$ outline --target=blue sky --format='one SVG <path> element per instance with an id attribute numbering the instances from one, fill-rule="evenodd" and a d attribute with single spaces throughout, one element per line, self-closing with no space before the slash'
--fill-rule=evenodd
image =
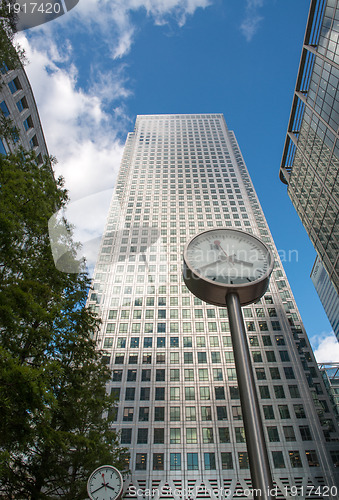
<path id="1" fill-rule="evenodd" d="M 284 265 L 307 331 L 319 355 L 320 361 L 339 360 L 339 347 L 330 336 L 331 328 L 309 277 L 315 257 L 315 252 L 278 175 L 309 7 L 309 0 L 82 0 L 70 13 L 57 20 L 19 34 L 18 39 L 26 49 L 29 62 L 26 68 L 35 94 L 49 151 L 58 158 L 57 173 L 64 176 L 75 208 L 74 222 L 79 225 L 79 237 L 84 240 L 99 234 L 102 229 L 127 132 L 133 129 L 136 114 L 177 113 L 223 113 L 229 128 L 234 130 L 278 249 L 283 255 L 293 251 L 291 262 L 285 261 Z M 86 218 L 79 206 L 88 211 Z"/>

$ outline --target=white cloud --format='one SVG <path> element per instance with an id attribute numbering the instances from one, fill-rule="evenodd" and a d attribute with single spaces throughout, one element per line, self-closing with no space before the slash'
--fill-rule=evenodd
<path id="1" fill-rule="evenodd" d="M 315 347 L 314 352 L 316 359 L 318 363 L 335 362 L 339 362 L 339 343 L 333 332 L 329 333 L 324 333 L 318 336 L 311 337 L 311 344 Z"/>
<path id="2" fill-rule="evenodd" d="M 246 13 L 245 18 L 240 26 L 240 30 L 245 37 L 247 41 L 251 41 L 253 37 L 256 33 L 259 27 L 260 22 L 263 20 L 263 17 L 258 14 L 258 9 L 263 7 L 264 0 L 247 0 L 246 7 Z"/>

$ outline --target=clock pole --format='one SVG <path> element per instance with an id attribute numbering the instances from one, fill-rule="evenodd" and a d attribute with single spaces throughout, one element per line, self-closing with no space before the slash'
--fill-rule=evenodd
<path id="1" fill-rule="evenodd" d="M 237 293 L 231 292 L 226 295 L 226 303 L 228 311 L 233 349 L 235 361 L 245 433 L 253 488 L 257 493 L 254 490 L 254 497 L 263 500 L 274 500 L 273 491 L 273 484 L 265 440 L 263 427 L 258 400 L 250 355 L 239 297 Z"/>

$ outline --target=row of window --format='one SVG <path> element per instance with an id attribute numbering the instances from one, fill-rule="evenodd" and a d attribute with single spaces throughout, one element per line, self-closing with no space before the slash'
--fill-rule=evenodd
<path id="1" fill-rule="evenodd" d="M 193 332 L 202 333 L 208 330 L 209 333 L 229 332 L 230 330 L 228 321 L 220 322 L 220 326 L 215 322 L 208 322 L 207 325 L 203 322 L 195 322 L 193 326 L 191 322 L 184 321 L 181 325 L 177 322 L 163 323 L 156 323 L 156 333 L 166 333 L 166 329 L 173 333 L 179 333 L 181 329 L 183 334 Z M 129 324 L 129 323 L 120 322 L 118 323 L 107 323 L 106 328 L 106 333 L 114 333 L 118 324 L 119 328 L 116 330 L 120 333 L 127 333 L 130 331 L 133 333 L 138 333 L 142 331 L 145 333 L 153 333 L 154 327 L 154 323 L 148 323 L 142 324 L 141 322 Z M 271 321 L 271 329 L 267 321 L 260 321 L 258 324 L 260 332 L 266 332 L 270 330 L 276 331 L 280 331 L 281 327 L 279 321 Z M 248 332 L 256 332 L 257 330 L 255 322 L 246 320 L 245 325 Z M 145 320 L 149 320 L 154 319 L 154 310 L 150 309 L 151 310 L 145 310 Z M 100 302 L 99 297 L 97 294 L 92 293 L 90 300 Z M 178 313 L 174 313 L 172 319 L 176 319 Z M 137 312 L 135 316 L 139 316 Z"/>
<path id="2" fill-rule="evenodd" d="M 278 404 L 276 408 L 271 405 L 263 405 L 262 408 L 265 421 L 266 420 L 274 420 L 277 418 L 288 420 L 292 418 L 289 405 L 285 404 L 284 405 Z M 134 421 L 135 408 L 131 407 L 124 407 L 123 409 L 122 421 L 127 422 Z M 185 421 L 196 421 L 197 419 L 196 406 L 191 407 L 185 407 Z M 154 421 L 165 421 L 165 407 L 154 406 Z M 292 406 L 294 414 L 297 419 L 301 419 L 306 418 L 305 410 L 302 404 L 296 404 Z M 139 407 L 138 411 L 139 421 L 149 421 L 150 415 L 150 407 Z M 241 406 L 231 406 L 232 418 L 234 420 L 242 420 L 242 415 Z M 217 420 L 227 420 L 227 410 L 225 406 L 217 406 Z M 180 419 L 180 407 L 170 407 L 170 419 L 175 417 Z M 208 387 L 201 388 L 200 399 L 203 400 L 210 400 Z M 118 419 L 119 408 L 114 408 L 112 412 L 116 420 Z M 224 398 L 218 397 L 219 400 Z M 222 388 L 217 388 L 221 390 Z"/>
<path id="3" fill-rule="evenodd" d="M 196 399 L 194 387 L 171 387 L 168 389 L 169 393 L 169 398 L 171 401 L 188 400 L 194 400 Z M 279 385 L 275 385 L 273 388 L 273 394 L 276 399 L 286 399 L 285 390 L 283 386 Z M 136 398 L 136 387 L 126 387 L 124 397 L 125 401 L 134 401 Z M 271 399 L 271 389 L 267 386 L 260 386 L 258 387 L 260 398 L 263 399 Z M 151 391 L 151 387 L 141 387 L 140 389 L 139 400 L 150 400 Z M 155 400 L 165 400 L 165 388 L 159 387 L 154 387 L 153 390 Z M 230 399 L 240 399 L 238 386 L 230 386 L 229 389 L 230 395 Z M 292 398 L 300 398 L 299 390 L 297 386 L 289 386 L 290 392 Z M 111 388 L 115 396 L 120 398 L 121 394 L 121 388 Z M 206 399 L 205 388 L 200 387 L 200 399 Z M 156 381 L 164 381 L 165 376 L 161 374 L 157 375 Z M 215 391 L 216 395 L 216 399 L 224 399 L 219 391 Z M 134 381 L 133 376 L 129 376 L 126 381 Z M 116 379 L 118 374 L 114 373 L 113 375 Z"/>
<path id="4" fill-rule="evenodd" d="M 182 468 L 188 470 L 198 470 L 202 468 L 205 470 L 217 470 L 217 464 L 216 453 L 212 452 L 208 452 L 202 454 L 202 463 L 201 465 L 198 453 L 186 453 L 186 464 L 182 463 L 182 453 L 170 453 L 169 460 L 169 470 L 181 470 Z M 303 468 L 306 464 L 310 467 L 319 467 L 319 461 L 315 450 L 305 450 L 305 456 L 306 460 L 302 460 L 300 451 L 296 450 L 288 450 L 288 459 L 290 467 L 295 468 Z M 235 466 L 232 452 L 220 452 L 221 469 L 226 470 L 233 469 Z M 153 453 L 151 467 L 154 471 L 158 470 L 161 471 L 165 470 L 165 453 Z M 283 451 L 271 451 L 274 469 L 286 468 L 286 460 Z M 135 461 L 135 470 L 145 470 L 149 467 L 147 463 L 148 453 L 137 453 Z M 237 453 L 237 462 L 239 469 L 249 469 L 249 465 L 247 452 L 243 451 Z M 338 464 L 339 460 L 337 454 L 333 453 L 333 462 Z"/>
<path id="5" fill-rule="evenodd" d="M 125 427 L 120 430 L 120 440 L 121 444 L 132 444 L 133 431 L 136 432 L 136 444 L 150 444 L 150 440 L 155 444 L 182 444 L 182 430 L 179 428 L 169 428 L 169 435 L 165 438 L 165 428 L 153 428 L 153 440 L 150 439 L 151 428 L 140 428 L 136 429 Z M 214 429 L 211 427 L 202 427 L 200 441 L 203 444 L 213 444 L 216 442 L 223 444 L 234 442 L 235 443 L 246 443 L 244 427 L 233 427 L 234 435 L 231 438 L 230 427 L 219 427 L 217 430 L 217 436 L 214 436 Z M 187 428 L 184 430 L 185 434 L 185 444 L 198 444 L 199 440 L 197 427 L 193 428 Z M 278 427 L 269 425 L 266 429 L 269 442 L 280 442 L 281 436 Z M 294 428 L 293 426 L 282 426 L 283 439 L 287 442 L 294 442 L 297 440 Z M 308 425 L 302 425 L 297 428 L 302 441 L 313 441 L 310 429 Z"/>

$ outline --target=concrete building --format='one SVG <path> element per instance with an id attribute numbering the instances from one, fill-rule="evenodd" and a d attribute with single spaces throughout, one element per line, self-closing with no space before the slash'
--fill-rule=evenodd
<path id="1" fill-rule="evenodd" d="M 296 498 L 296 487 L 300 496 L 318 500 L 324 486 L 333 486 L 329 498 L 338 498 L 339 435 L 335 416 L 277 251 L 234 134 L 227 127 L 222 114 L 138 116 L 134 131 L 128 135 L 87 304 L 103 319 L 96 341 L 112 371 L 112 379 L 107 389 L 120 398 L 114 426 L 121 434 L 121 443 L 129 448 L 131 474 L 125 481 L 125 498 L 199 498 L 203 499 L 232 498 L 253 498 L 249 490 L 251 483 L 227 310 L 209 305 L 191 295 L 182 280 L 182 251 L 189 237 L 211 227 L 233 227 L 256 234 L 271 247 L 275 257 L 275 266 L 268 291 L 258 303 L 243 308 L 274 480 L 280 492 L 276 498 Z"/>
<path id="2" fill-rule="evenodd" d="M 48 155 L 47 147 L 45 141 L 35 100 L 29 81 L 23 67 L 20 66 L 15 69 L 8 69 L 5 63 L 1 65 L 0 72 L 0 78 L 1 82 L 0 89 L 0 107 L 2 118 L 6 118 L 11 121 L 11 126 L 15 127 L 16 133 L 13 131 L 11 138 L 6 138 L 0 137 L 0 153 L 6 154 L 15 150 L 20 144 L 27 150 L 33 150 L 37 157 L 38 162 L 42 164 L 44 156 Z"/>
<path id="3" fill-rule="evenodd" d="M 331 401 L 338 420 L 339 422 L 339 363 L 319 363 L 319 369 L 323 377 L 326 389 L 327 389 Z"/>
<path id="4" fill-rule="evenodd" d="M 307 25 L 285 144 L 280 171 L 280 178 L 288 187 L 287 191 L 297 212 L 334 287 L 339 293 L 339 262 L 338 258 L 339 238 L 339 142 L 338 137 L 339 115 L 339 2 L 335 0 L 312 0 Z"/>
<path id="5" fill-rule="evenodd" d="M 331 325 L 338 340 L 339 340 L 339 296 L 334 286 L 330 280 L 326 271 L 319 258 L 317 257 L 311 273 L 311 278 Z"/>

